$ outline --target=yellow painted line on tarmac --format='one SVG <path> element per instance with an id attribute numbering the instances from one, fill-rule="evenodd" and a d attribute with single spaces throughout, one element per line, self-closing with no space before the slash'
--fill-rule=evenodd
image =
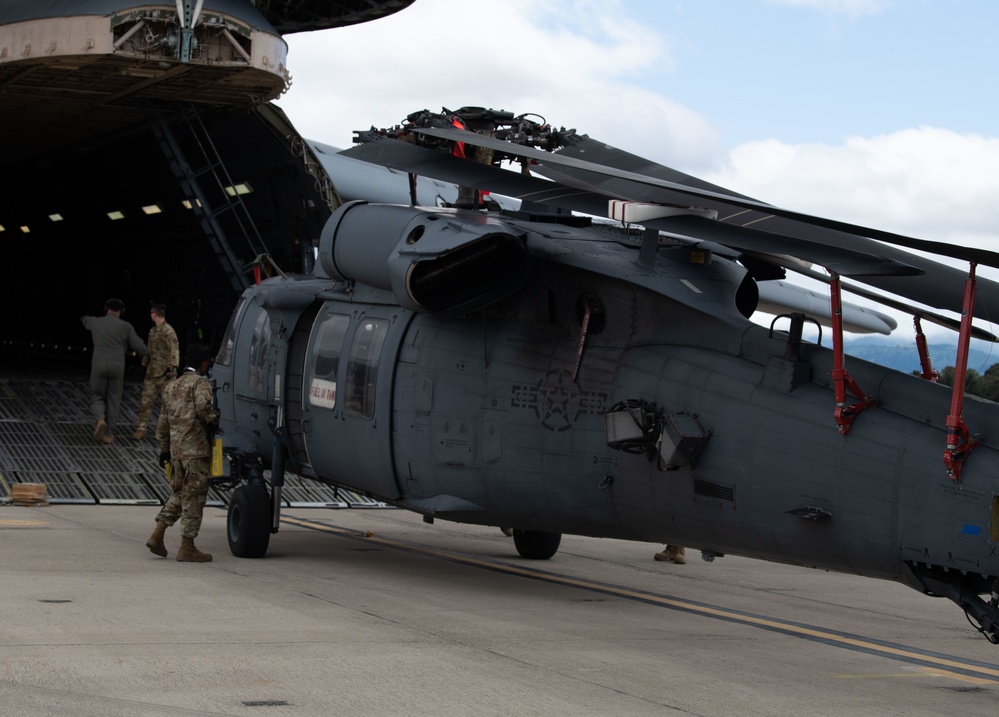
<path id="1" fill-rule="evenodd" d="M 559 574 L 533 568 L 525 568 L 498 561 L 488 560 L 426 546 L 393 539 L 382 538 L 373 533 L 355 531 L 301 519 L 282 516 L 281 521 L 297 526 L 419 553 L 459 563 L 532 579 L 602 593 L 775 631 L 916 664 L 932 674 L 984 684 L 999 683 L 999 666 L 962 660 L 956 657 L 929 652 L 892 643 L 870 640 L 860 636 L 825 630 L 815 626 L 794 623 L 654 593 Z"/>
<path id="2" fill-rule="evenodd" d="M 892 673 L 876 673 L 848 675 L 842 674 L 835 676 L 839 679 L 850 680 L 883 679 L 906 678 L 925 678 L 927 670 L 922 669 L 918 672 Z M 991 681 L 987 680 L 985 681 L 991 683 Z M 932 672 L 937 674 L 937 671 Z"/>
<path id="3" fill-rule="evenodd" d="M 975 677 L 951 671 L 927 667 L 917 667 L 915 671 L 899 673 L 878 673 L 850 675 L 846 674 L 837 675 L 837 679 L 850 680 L 862 680 L 873 679 L 882 680 L 887 679 L 908 678 L 944 677 L 978 685 L 993 685 L 996 681 L 992 679 Z"/>
<path id="4" fill-rule="evenodd" d="M 11 519 L 9 520 L 0 520 L 0 527 L 33 527 L 44 526 L 50 524 L 46 521 L 34 520 L 25 520 Z"/>
<path id="5" fill-rule="evenodd" d="M 946 677 L 978 685 L 990 685 L 995 683 L 995 680 L 970 676 L 949 671 L 925 667 L 919 669 L 924 673 L 929 675 Z"/>

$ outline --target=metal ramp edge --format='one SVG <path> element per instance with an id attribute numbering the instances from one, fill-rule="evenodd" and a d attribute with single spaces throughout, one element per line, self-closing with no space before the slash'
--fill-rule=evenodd
<path id="1" fill-rule="evenodd" d="M 117 441 L 108 445 L 95 444 L 87 379 L 0 378 L 0 503 L 8 503 L 12 485 L 18 483 L 46 483 L 51 504 L 162 505 L 172 494 L 164 470 L 158 466 L 158 445 L 152 429 L 138 442 L 130 438 L 139 406 L 142 382 L 128 378 L 124 384 Z M 282 495 L 282 505 L 296 508 L 393 508 L 387 504 L 351 491 L 288 473 Z M 215 507 L 227 507 L 230 501 L 231 491 L 212 486 L 206 504 Z M 155 427 L 157 415 L 154 411 L 149 428 Z"/>

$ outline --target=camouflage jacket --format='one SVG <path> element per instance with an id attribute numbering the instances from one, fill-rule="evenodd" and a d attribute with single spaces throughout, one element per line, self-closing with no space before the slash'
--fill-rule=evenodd
<path id="1" fill-rule="evenodd" d="M 168 323 L 164 322 L 161 326 L 154 326 L 149 332 L 147 344 L 148 350 L 147 376 L 154 377 L 161 377 L 171 368 L 175 369 L 170 378 L 176 377 L 176 369 L 179 365 L 179 343 L 175 331 Z"/>
<path id="2" fill-rule="evenodd" d="M 213 405 L 213 393 L 211 383 L 204 377 L 191 370 L 187 370 L 178 378 L 167 383 L 162 392 L 162 403 L 156 433 L 161 452 L 170 453 L 173 459 L 187 460 L 210 457 L 210 446 L 207 431 L 208 424 L 217 424 L 220 415 Z"/>

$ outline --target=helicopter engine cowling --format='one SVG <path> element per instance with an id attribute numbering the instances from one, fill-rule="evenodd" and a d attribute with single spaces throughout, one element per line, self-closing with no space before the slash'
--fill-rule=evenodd
<path id="1" fill-rule="evenodd" d="M 530 258 L 523 239 L 509 226 L 477 212 L 458 212 L 393 205 L 369 204 L 359 200 L 342 205 L 327 221 L 320 240 L 319 265 L 329 278 L 358 282 L 393 292 L 398 303 L 405 308 L 444 317 L 456 316 L 483 308 L 518 291 L 527 280 Z"/>

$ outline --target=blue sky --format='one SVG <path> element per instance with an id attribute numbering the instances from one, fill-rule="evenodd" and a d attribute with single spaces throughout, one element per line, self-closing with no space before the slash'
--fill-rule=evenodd
<path id="1" fill-rule="evenodd" d="M 999 65 L 999 3 L 973 0 L 904 0 L 872 2 L 784 2 L 757 0 L 689 0 L 685 2 L 624 2 L 625 11 L 644 18 L 663 40 L 672 65 L 666 73 L 649 72 L 642 82 L 703 114 L 722 131 L 724 144 L 733 146 L 746 141 L 774 137 L 786 142 L 839 142 L 848 135 L 872 136 L 924 125 L 995 136 L 999 115 L 994 86 Z"/>
<path id="2" fill-rule="evenodd" d="M 416 94 L 432 107 L 436 97 L 453 97 L 457 78 L 468 78 L 470 67 L 480 73 L 481 82 L 467 82 L 462 104 L 483 104 L 490 99 L 516 112 L 503 101 L 530 94 L 507 86 L 503 73 L 530 85 L 523 73 L 536 53 L 542 57 L 534 84 L 545 87 L 555 80 L 574 93 L 594 81 L 643 88 L 699 114 L 719 133 L 722 145 L 730 148 L 746 141 L 774 138 L 791 143 L 836 143 L 850 135 L 873 136 L 924 125 L 992 136 L 998 134 L 999 106 L 994 89 L 999 61 L 999 4 L 988 0 L 603 0 L 489 3 L 483 0 L 417 0 L 413 6 L 383 21 L 348 28 L 289 36 L 289 65 L 296 82 L 284 101 L 305 104 L 319 82 L 329 88 L 339 82 L 354 89 L 368 72 L 380 71 L 374 86 L 398 93 L 400 102 Z M 582 117 L 551 118 L 554 122 L 583 125 L 591 114 L 608 114 L 598 93 Z M 350 104 L 355 123 L 368 121 L 362 93 L 350 92 L 357 100 Z M 389 119 L 400 119 L 410 109 L 402 105 Z M 546 41 L 555 52 L 539 51 L 540 41 Z M 456 37 L 457 27 L 466 29 L 463 37 Z"/>
<path id="3" fill-rule="evenodd" d="M 414 5 L 386 19 L 359 26 L 289 36 L 288 66 L 294 82 L 278 103 L 307 138 L 348 147 L 353 130 L 396 125 L 415 110 L 474 105 L 541 114 L 552 124 L 570 127 L 627 150 L 779 206 L 932 240 L 999 249 L 999 111 L 995 90 L 999 73 L 999 3 L 986 0 L 507 0 L 416 0 Z M 997 279 L 999 272 L 982 267 L 978 275 Z"/>

